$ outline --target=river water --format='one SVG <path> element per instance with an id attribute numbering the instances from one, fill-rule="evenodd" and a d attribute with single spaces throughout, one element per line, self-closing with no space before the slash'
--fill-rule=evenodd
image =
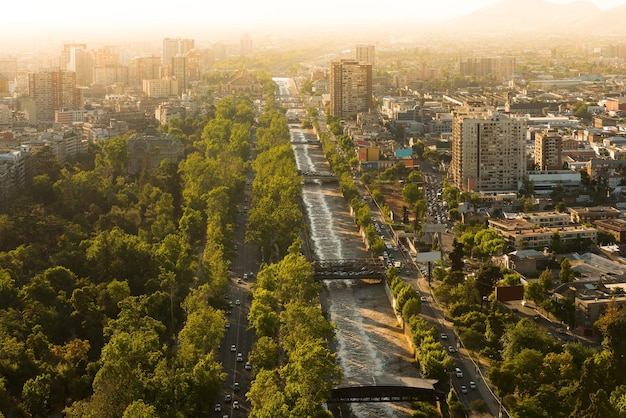
<path id="1" fill-rule="evenodd" d="M 328 280 L 324 282 L 323 299 L 331 319 L 337 326 L 335 344 L 338 362 L 343 371 L 344 381 L 341 385 L 363 385 L 390 384 L 400 377 L 416 377 L 417 373 L 411 363 L 412 359 L 406 342 L 381 284 L 357 280 Z M 321 260 L 363 258 L 368 256 L 356 226 L 349 212 L 349 206 L 341 194 L 337 184 L 307 184 L 303 185 L 303 201 L 310 230 L 309 235 L 315 257 Z M 303 131 L 299 125 L 290 125 L 290 133 L 298 169 L 304 171 L 329 171 L 328 163 L 319 145 L 304 144 L 305 139 L 317 139 L 313 131 Z M 342 408 L 342 416 L 352 416 L 360 418 L 381 417 L 394 417 L 401 418 L 410 416 L 409 404 L 373 403 L 354 403 Z M 296 89 L 289 78 L 274 78 L 280 89 L 280 97 L 287 98 Z"/>

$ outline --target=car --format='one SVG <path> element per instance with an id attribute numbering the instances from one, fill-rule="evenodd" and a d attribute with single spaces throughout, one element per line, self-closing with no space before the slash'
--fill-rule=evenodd
<path id="1" fill-rule="evenodd" d="M 472 389 L 477 389 L 477 386 L 475 382 L 474 381 L 470 381 L 469 383 L 469 387 Z"/>
<path id="2" fill-rule="evenodd" d="M 231 323 L 230 322 L 226 322 L 225 327 L 227 329 L 229 329 L 231 327 Z"/>
<path id="3" fill-rule="evenodd" d="M 249 274 L 245 273 L 243 275 L 243 280 L 247 280 L 248 279 L 248 275 Z"/>
<path id="4" fill-rule="evenodd" d="M 251 370 L 252 368 L 252 366 L 250 362 L 248 362 L 250 361 L 246 362 L 244 368 L 247 370 Z"/>
<path id="5" fill-rule="evenodd" d="M 463 394 L 467 394 L 468 392 L 468 390 L 466 386 L 465 385 L 461 385 L 461 391 Z"/>
<path id="6" fill-rule="evenodd" d="M 235 400 L 232 405 L 233 409 L 240 409 L 239 401 Z"/>
<path id="7" fill-rule="evenodd" d="M 421 302 L 427 302 L 427 298 L 425 296 L 421 296 L 420 298 Z"/>
<path id="8" fill-rule="evenodd" d="M 234 344 L 232 344 L 230 350 L 231 352 L 235 352 L 236 350 L 236 345 Z"/>
<path id="9" fill-rule="evenodd" d="M 235 392 L 239 392 L 240 390 L 240 386 L 238 382 L 235 382 L 233 388 L 233 389 Z"/>
<path id="10" fill-rule="evenodd" d="M 243 361 L 242 354 L 243 353 L 239 352 L 238 351 L 236 360 L 237 362 L 241 362 Z"/>
<path id="11" fill-rule="evenodd" d="M 232 396 L 230 394 L 226 394 L 228 395 L 225 395 L 225 400 L 224 398 L 225 403 L 231 403 L 232 399 Z"/>
<path id="12" fill-rule="evenodd" d="M 235 305 L 239 306 L 241 303 L 239 299 L 238 298 L 235 302 Z"/>
<path id="13" fill-rule="evenodd" d="M 455 353 L 456 351 L 456 349 L 451 345 L 447 347 L 449 348 L 448 349 L 449 353 Z"/>
<path id="14" fill-rule="evenodd" d="M 217 412 L 221 412 L 221 405 L 220 403 L 216 403 L 214 407 L 214 411 Z"/>
<path id="15" fill-rule="evenodd" d="M 441 333 L 440 335 L 441 339 L 445 339 L 444 340 L 448 338 L 447 334 L 445 333 Z"/>
<path id="16" fill-rule="evenodd" d="M 463 373 L 461 369 L 457 367 L 455 369 L 455 374 L 457 378 L 463 378 Z"/>

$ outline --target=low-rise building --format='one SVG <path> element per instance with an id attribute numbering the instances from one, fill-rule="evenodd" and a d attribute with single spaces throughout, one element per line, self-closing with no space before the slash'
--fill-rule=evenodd
<path id="1" fill-rule="evenodd" d="M 153 126 L 144 132 L 131 135 L 128 139 L 128 165 L 127 169 L 129 173 L 137 173 L 143 170 L 150 170 L 158 166 L 164 159 L 168 159 L 174 163 L 180 162 L 184 156 L 184 143 L 172 135 L 159 133 Z"/>
<path id="2" fill-rule="evenodd" d="M 588 336 L 596 336 L 596 331 L 593 324 L 605 313 L 609 305 L 626 306 L 626 282 L 615 280 L 596 280 L 578 281 L 563 284 L 556 288 L 553 294 L 555 298 L 562 299 L 569 299 L 574 301 L 575 311 L 574 316 L 575 330 L 577 334 Z"/>
<path id="3" fill-rule="evenodd" d="M 612 219 L 616 219 L 620 217 L 621 213 L 619 210 L 613 207 L 607 207 L 600 206 L 596 207 L 569 208 L 572 223 L 585 223 L 592 224 L 598 220 Z"/>
<path id="4" fill-rule="evenodd" d="M 626 220 L 622 219 L 607 219 L 603 220 L 599 220 L 595 221 L 595 225 L 599 232 L 607 233 L 613 236 L 618 242 L 622 243 L 626 243 Z"/>
<path id="5" fill-rule="evenodd" d="M 490 228 L 496 231 L 499 237 L 506 241 L 510 247 L 517 250 L 526 249 L 543 249 L 547 247 L 551 247 L 555 238 L 558 238 L 564 245 L 587 239 L 593 243 L 597 243 L 597 229 L 579 225 L 575 225 L 556 228 L 552 228 L 542 227 L 522 219 L 489 219 L 488 223 Z"/>

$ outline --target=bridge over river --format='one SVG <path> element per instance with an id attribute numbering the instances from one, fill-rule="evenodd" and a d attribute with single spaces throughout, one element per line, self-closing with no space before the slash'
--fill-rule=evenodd
<path id="1" fill-rule="evenodd" d="M 383 261 L 371 258 L 363 259 L 335 259 L 319 260 L 314 262 L 314 278 L 318 280 L 337 279 L 378 279 L 382 280 L 386 278 L 387 268 Z"/>

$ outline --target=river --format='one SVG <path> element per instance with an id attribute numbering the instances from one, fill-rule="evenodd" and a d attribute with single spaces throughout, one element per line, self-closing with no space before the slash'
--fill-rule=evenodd
<path id="1" fill-rule="evenodd" d="M 337 328 L 335 346 L 338 362 L 344 372 L 344 382 L 340 385 L 365 385 L 388 384 L 402 377 L 417 377 L 407 343 L 397 321 L 381 283 L 346 279 L 342 280 L 328 280 L 324 282 L 323 302 Z M 317 184 L 303 184 L 303 200 L 310 231 L 309 232 L 312 249 L 317 259 L 322 260 L 364 258 L 368 255 L 353 219 L 349 213 L 349 206 L 341 194 L 338 185 L 333 183 Z M 328 163 L 319 145 L 301 143 L 308 139 L 317 139 L 312 131 L 307 131 L 292 123 L 290 130 L 297 167 L 303 171 L 329 171 Z M 364 418 L 377 417 L 402 418 L 411 416 L 408 403 L 353 403 L 346 407 L 342 407 L 341 416 Z M 274 78 L 280 89 L 279 97 L 286 98 L 295 93 L 295 88 L 290 78 Z"/>

